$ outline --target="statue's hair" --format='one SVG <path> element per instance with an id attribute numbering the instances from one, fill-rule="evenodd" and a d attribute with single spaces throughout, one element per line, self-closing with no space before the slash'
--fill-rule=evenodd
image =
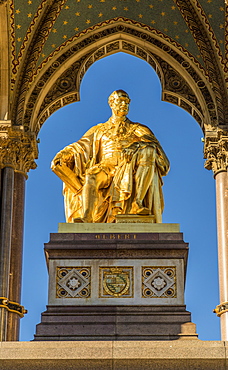
<path id="1" fill-rule="evenodd" d="M 121 90 L 116 90 L 109 96 L 108 103 L 110 105 L 112 104 L 116 96 L 118 96 L 118 93 L 120 93 L 124 95 L 126 95 L 126 97 L 128 97 L 130 103 L 130 99 L 129 96 L 125 91 L 120 89 Z"/>

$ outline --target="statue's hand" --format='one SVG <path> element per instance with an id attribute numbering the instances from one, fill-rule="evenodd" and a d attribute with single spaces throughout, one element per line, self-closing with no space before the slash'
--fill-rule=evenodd
<path id="1" fill-rule="evenodd" d="M 69 161 L 71 157 L 70 153 L 68 152 L 70 151 L 68 151 L 63 150 L 59 152 L 55 157 L 52 162 L 51 167 L 53 167 L 59 165 L 65 164 L 66 164 L 66 166 Z"/>
<path id="2" fill-rule="evenodd" d="M 60 156 L 56 156 L 52 161 L 51 164 L 51 168 L 53 168 L 58 165 L 61 165 L 61 157 Z"/>
<path id="3" fill-rule="evenodd" d="M 125 148 L 124 150 L 123 148 L 122 154 L 123 158 L 129 163 L 132 159 L 133 156 L 137 149 L 138 148 Z"/>

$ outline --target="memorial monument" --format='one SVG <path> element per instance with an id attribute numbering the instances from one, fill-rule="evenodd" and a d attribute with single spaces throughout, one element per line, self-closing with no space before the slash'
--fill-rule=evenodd
<path id="1" fill-rule="evenodd" d="M 127 117 L 130 101 L 128 94 L 122 90 L 115 90 L 108 99 L 113 116 L 106 122 L 97 125 L 88 130 L 79 141 L 66 147 L 55 156 L 52 163 L 52 170 L 64 181 L 64 191 L 66 220 L 66 224 L 59 224 L 59 232 L 51 235 L 50 242 L 45 245 L 45 250 L 49 272 L 49 300 L 47 311 L 42 314 L 42 322 L 37 327 L 35 340 L 161 340 L 177 339 L 183 336 L 190 338 L 197 338 L 194 324 L 191 324 L 190 313 L 186 311 L 184 304 L 184 286 L 188 249 L 177 224 L 162 224 L 162 213 L 164 205 L 162 190 L 162 177 L 168 173 L 169 161 L 159 142 L 149 128 L 139 123 L 131 122 Z"/>
<path id="2" fill-rule="evenodd" d="M 227 172 L 228 154 L 228 92 L 227 88 L 228 70 L 228 0 L 171 0 L 152 2 L 142 1 L 116 0 L 112 7 L 109 1 L 101 1 L 94 4 L 85 1 L 61 0 L 38 1 L 0 0 L 0 158 L 1 194 L 0 271 L 1 304 L 0 312 L 1 369 L 22 367 L 60 369 L 72 367 L 87 367 L 111 369 L 115 367 L 177 369 L 223 369 L 227 362 L 228 320 L 228 240 L 227 236 L 228 222 Z M 128 53 L 143 60 L 155 70 L 161 82 L 163 100 L 187 111 L 199 125 L 203 132 L 205 168 L 213 172 L 216 188 L 219 283 L 219 299 L 215 311 L 221 322 L 221 342 L 179 341 L 150 343 L 138 342 L 101 342 L 54 343 L 3 343 L 19 340 L 19 322 L 24 310 L 21 300 L 22 259 L 24 224 L 24 204 L 25 184 L 30 170 L 36 167 L 35 161 L 38 157 L 38 139 L 41 128 L 52 114 L 68 104 L 80 101 L 81 82 L 88 69 L 99 60 L 118 52 Z M 183 286 L 186 266 L 187 246 L 183 241 L 177 226 L 151 222 L 153 215 L 128 214 L 128 225 L 121 206 L 116 215 L 112 207 L 112 222 L 74 222 L 85 221 L 82 205 L 79 214 L 72 215 L 72 222 L 59 226 L 59 233 L 51 235 L 51 241 L 45 246 L 50 277 L 49 305 L 37 330 L 36 339 L 77 337 L 93 338 L 88 332 L 89 326 L 95 337 L 108 328 L 114 340 L 130 329 L 137 326 L 140 339 L 144 336 L 152 340 L 151 332 L 162 339 L 161 320 L 165 318 L 175 330 L 171 331 L 166 324 L 162 332 L 176 338 L 185 314 L 185 323 L 191 319 L 184 309 Z M 214 304 L 209 304 L 204 284 L 199 282 L 200 293 L 198 323 L 206 316 L 206 322 L 213 326 L 208 313 Z M 122 267 L 127 288 L 114 292 L 108 281 L 110 273 L 115 276 Z M 170 270 L 164 270 L 169 264 L 177 278 L 171 282 L 166 279 Z M 147 278 L 153 281 L 146 281 L 142 271 L 148 267 L 154 272 Z M 159 290 L 158 282 L 162 279 L 168 284 Z M 159 323 L 159 330 L 155 331 L 150 320 Z M 163 299 L 171 288 L 177 293 Z M 31 265 L 32 274 L 27 279 L 34 282 L 33 265 Z M 147 287 L 151 293 L 145 296 L 143 287 Z M 136 217 L 148 222 L 136 223 Z M 99 196 L 103 196 L 103 190 L 96 189 Z M 155 280 L 154 273 L 159 273 L 159 280 Z M 114 269 L 106 274 L 105 267 Z M 143 208 L 149 208 L 144 198 Z M 84 299 L 86 288 L 88 296 Z"/>

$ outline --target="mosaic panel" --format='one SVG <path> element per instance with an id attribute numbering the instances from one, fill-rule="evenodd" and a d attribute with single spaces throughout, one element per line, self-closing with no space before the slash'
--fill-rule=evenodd
<path id="1" fill-rule="evenodd" d="M 132 298 L 134 289 L 133 267 L 127 267 L 123 266 L 115 267 L 116 266 L 108 267 L 99 267 L 99 298 Z"/>
<path id="2" fill-rule="evenodd" d="M 72 0 L 67 0 L 58 18 L 55 23 L 53 28 L 40 56 L 39 63 L 64 42 L 80 32 L 101 22 L 118 17 L 124 17 L 151 27 L 155 28 L 171 37 L 174 40 L 180 43 L 190 51 L 195 56 L 201 61 L 200 53 L 185 22 L 177 8 L 172 0 L 167 0 L 163 1 L 157 0 L 145 0 L 141 1 L 131 0 L 101 0 L 94 3 L 89 0 L 78 1 Z"/>
<path id="3" fill-rule="evenodd" d="M 176 267 L 174 266 L 170 267 L 170 266 L 163 267 L 165 266 L 142 266 L 142 298 L 177 298 L 176 281 Z"/>
<path id="4" fill-rule="evenodd" d="M 118 17 L 124 17 L 154 28 L 164 33 L 185 47 L 196 57 L 202 62 L 199 51 L 186 24 L 173 0 L 123 0 L 100 0 L 93 2 L 90 0 L 66 0 L 61 6 L 61 10 L 52 28 L 49 36 L 40 56 L 39 64 L 49 55 L 64 42 L 72 37 L 101 22 Z M 11 0 L 12 4 L 12 9 L 15 31 L 16 53 L 18 54 L 31 24 L 38 22 L 37 21 L 38 8 L 46 5 L 46 0 L 41 1 L 39 0 Z M 206 14 L 210 22 L 213 22 L 218 40 L 222 40 L 222 34 L 224 23 L 224 12 L 221 4 L 223 0 L 210 0 L 211 4 L 207 5 Z M 215 11 L 210 10 L 213 6 Z M 204 2 L 210 2 L 206 0 Z"/>
<path id="5" fill-rule="evenodd" d="M 56 298 L 89 298 L 91 295 L 91 267 L 56 267 Z"/>
<path id="6" fill-rule="evenodd" d="M 200 4 L 203 8 L 206 14 L 208 20 L 215 33 L 217 39 L 223 52 L 224 52 L 225 46 L 225 15 L 225 1 L 223 0 L 200 0 Z"/>

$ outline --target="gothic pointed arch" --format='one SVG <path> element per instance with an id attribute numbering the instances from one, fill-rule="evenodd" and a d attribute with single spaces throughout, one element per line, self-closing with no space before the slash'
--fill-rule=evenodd
<path id="1" fill-rule="evenodd" d="M 79 100 L 80 83 L 84 74 L 91 65 L 96 61 L 108 55 L 122 51 L 136 56 L 148 62 L 156 71 L 161 81 L 163 90 L 163 100 L 173 103 L 187 110 L 199 123 L 203 127 L 204 122 L 213 122 L 217 117 L 213 97 L 213 93 L 202 68 L 195 68 L 195 59 L 183 50 L 177 50 L 175 45 L 171 47 L 169 43 L 159 34 L 150 35 L 146 29 L 145 33 L 129 20 L 118 19 L 107 25 L 105 29 L 100 32 L 99 30 L 90 35 L 80 42 L 75 42 L 65 51 L 59 53 L 48 67 L 43 69 L 43 74 L 39 74 L 34 81 L 35 87 L 29 91 L 30 95 L 27 102 L 24 120 L 25 126 L 34 121 L 33 129 L 38 133 L 39 129 L 48 116 L 61 107 L 72 102 Z M 209 114 L 207 107 L 211 107 Z M 82 48 L 80 54 L 77 52 Z M 40 100 L 36 98 L 40 96 Z"/>

